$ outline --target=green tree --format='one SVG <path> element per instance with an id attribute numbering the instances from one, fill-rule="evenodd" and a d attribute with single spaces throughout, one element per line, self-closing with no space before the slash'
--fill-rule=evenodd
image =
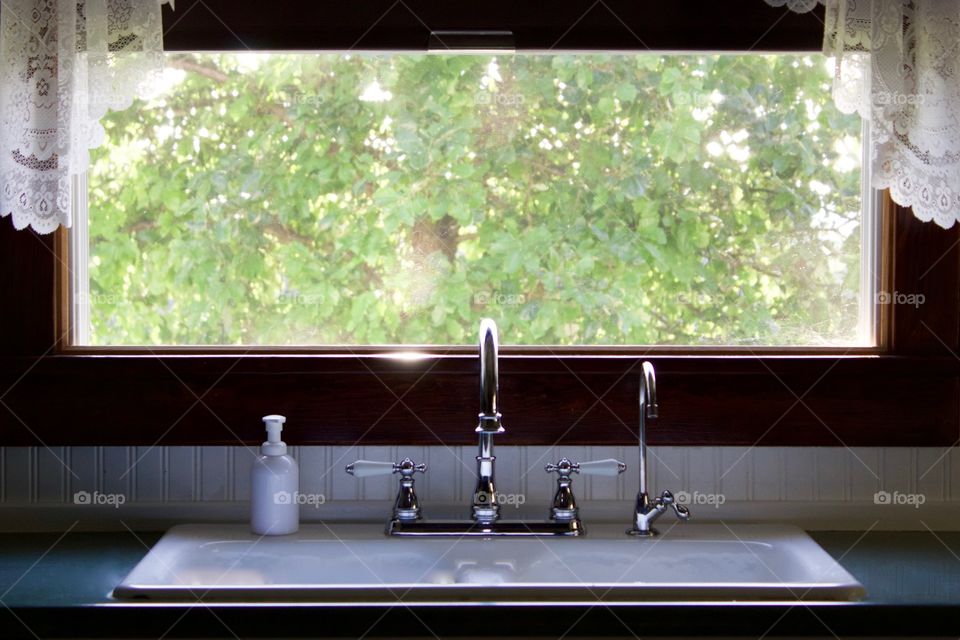
<path id="1" fill-rule="evenodd" d="M 92 341 L 97 344 L 259 344 L 472 343 L 479 316 L 497 318 L 506 342 L 537 344 L 814 344 L 856 340 L 860 274 L 859 119 L 834 110 L 822 58 L 796 55 L 488 55 L 172 54 L 167 57 L 177 81 L 155 98 L 104 118 L 108 142 L 95 153 L 90 175 Z"/>

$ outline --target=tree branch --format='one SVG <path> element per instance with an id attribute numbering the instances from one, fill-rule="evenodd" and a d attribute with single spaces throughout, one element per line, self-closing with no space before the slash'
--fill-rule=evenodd
<path id="1" fill-rule="evenodd" d="M 166 62 L 167 66 L 199 74 L 212 80 L 218 83 L 226 82 L 230 77 L 221 71 L 211 67 L 207 67 L 190 60 L 175 57 L 171 57 Z"/>

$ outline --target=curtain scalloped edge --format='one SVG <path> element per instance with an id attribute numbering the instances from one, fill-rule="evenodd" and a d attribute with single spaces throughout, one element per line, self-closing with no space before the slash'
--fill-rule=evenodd
<path id="1" fill-rule="evenodd" d="M 32 228 L 41 234 L 72 225 L 71 176 L 83 173 L 89 166 L 89 149 L 99 146 L 104 136 L 99 121 L 107 110 L 131 103 L 163 68 L 161 5 L 175 3 L 170 0 L 6 0 L 0 4 L 3 17 L 0 38 L 0 217 L 12 216 L 15 229 Z"/>

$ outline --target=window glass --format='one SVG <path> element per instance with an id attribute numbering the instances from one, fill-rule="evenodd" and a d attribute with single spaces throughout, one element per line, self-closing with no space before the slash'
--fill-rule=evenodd
<path id="1" fill-rule="evenodd" d="M 88 177 L 89 287 L 75 298 L 85 307 L 80 341 L 95 345 L 208 345 L 473 344 L 479 317 L 494 317 L 511 345 L 849 345 L 869 343 L 860 311 L 874 296 L 862 287 L 861 122 L 833 108 L 827 60 L 817 55 L 682 55 L 628 54 L 486 55 L 281 53 L 169 54 L 164 80 L 152 96 L 105 118 L 106 144 L 94 151 Z"/>

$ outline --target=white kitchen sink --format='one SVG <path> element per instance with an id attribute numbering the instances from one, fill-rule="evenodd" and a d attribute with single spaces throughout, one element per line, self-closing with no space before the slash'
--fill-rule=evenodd
<path id="1" fill-rule="evenodd" d="M 379 525 L 305 524 L 297 534 L 265 538 L 250 534 L 246 525 L 183 525 L 171 528 L 113 592 L 118 599 L 139 598 L 160 601 L 191 601 L 446 602 L 545 601 L 564 602 L 803 600 L 855 600 L 864 597 L 864 588 L 804 532 L 793 526 L 703 524 L 662 525 L 663 536 L 641 539 L 625 535 L 623 525 L 593 525 L 584 537 L 522 538 L 387 538 Z"/>

